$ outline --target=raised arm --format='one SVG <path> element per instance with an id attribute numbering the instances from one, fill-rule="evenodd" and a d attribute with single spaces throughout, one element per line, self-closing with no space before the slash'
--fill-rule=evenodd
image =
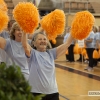
<path id="1" fill-rule="evenodd" d="M 90 43 L 93 41 L 93 38 L 91 38 L 87 40 L 84 41 Z"/>
<path id="2" fill-rule="evenodd" d="M 70 35 L 68 39 L 67 39 L 65 43 L 57 47 L 57 57 L 61 56 L 63 53 L 64 55 L 66 51 L 74 39 L 71 35 Z"/>
<path id="3" fill-rule="evenodd" d="M 6 40 L 4 38 L 0 37 L 0 48 L 3 49 L 4 49 L 6 44 Z"/>
<path id="4" fill-rule="evenodd" d="M 27 39 L 28 41 L 27 36 L 27 34 L 25 33 L 23 33 L 22 40 L 22 44 L 25 51 L 25 54 L 29 57 L 30 57 L 31 51 L 32 49 L 30 45 L 29 46 Z"/>

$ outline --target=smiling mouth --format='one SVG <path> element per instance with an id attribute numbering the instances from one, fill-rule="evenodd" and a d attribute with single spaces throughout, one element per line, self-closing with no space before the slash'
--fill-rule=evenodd
<path id="1" fill-rule="evenodd" d="M 22 35 L 19 35 L 17 36 L 22 37 Z"/>
<path id="2" fill-rule="evenodd" d="M 45 46 L 47 45 L 41 44 L 39 45 L 44 46 Z"/>

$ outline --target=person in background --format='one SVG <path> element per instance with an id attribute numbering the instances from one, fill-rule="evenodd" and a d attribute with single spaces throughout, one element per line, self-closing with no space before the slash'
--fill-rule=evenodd
<path id="1" fill-rule="evenodd" d="M 6 63 L 7 67 L 8 66 L 12 64 L 12 62 L 10 58 L 5 51 L 0 48 L 0 63 Z M 13 23 L 16 22 L 14 20 L 10 20 L 8 23 L 7 29 L 5 29 L 1 34 L 0 32 L 0 37 L 6 38 L 4 39 L 10 38 L 10 34 L 9 33 Z"/>
<path id="2" fill-rule="evenodd" d="M 99 30 L 98 29 L 99 38 L 99 42 L 98 47 L 100 50 L 100 26 L 98 26 Z M 98 60 L 100 63 L 100 58 Z"/>
<path id="3" fill-rule="evenodd" d="M 99 36 L 99 32 L 97 31 L 99 31 L 99 27 L 97 26 L 93 26 L 93 30 L 95 34 L 94 35 L 94 40 L 93 41 L 94 47 L 98 52 L 99 46 L 99 40 L 100 40 Z M 99 59 L 94 59 L 94 64 L 92 65 L 97 66 L 98 60 Z"/>
<path id="4" fill-rule="evenodd" d="M 29 74 L 29 69 L 27 59 L 25 55 L 25 51 L 24 50 L 21 42 L 22 36 L 22 31 L 17 23 L 17 22 L 14 23 L 13 24 L 9 33 L 10 33 L 10 38 L 4 39 L 6 38 L 0 37 L 0 48 L 4 50 L 5 50 L 5 51 L 8 55 L 12 61 L 13 64 L 19 66 L 21 70 L 21 71 L 26 79 L 27 80 L 28 80 Z"/>
<path id="5" fill-rule="evenodd" d="M 68 48 L 68 54 L 65 54 L 66 58 L 66 60 L 68 60 L 70 62 L 74 62 L 75 61 L 74 58 L 74 52 L 73 51 L 75 43 L 75 40 L 73 40 L 71 44 Z M 70 35 L 70 31 L 71 27 L 69 25 L 66 29 L 66 36 L 65 34 L 63 42 L 64 44 Z"/>
<path id="6" fill-rule="evenodd" d="M 59 100 L 59 94 L 56 81 L 55 74 L 55 64 L 54 60 L 63 54 L 65 54 L 66 51 L 72 42 L 73 39 L 71 35 L 69 37 L 65 43 L 55 48 L 49 49 L 47 49 L 48 40 L 46 34 L 43 34 L 43 32 L 40 32 L 34 36 L 34 42 L 33 42 L 36 49 L 33 48 L 28 44 L 27 39 L 27 34 L 25 33 L 23 33 L 22 43 L 27 57 L 29 58 L 29 64 L 30 72 L 29 79 L 29 83 L 32 87 L 31 91 L 34 96 L 41 94 L 45 94 L 46 96 L 41 99 L 44 100 Z"/>
<path id="7" fill-rule="evenodd" d="M 83 70 L 87 70 L 91 72 L 92 70 L 93 72 L 93 65 L 94 67 L 93 63 L 94 65 L 93 54 L 94 49 L 95 49 L 93 44 L 94 36 L 94 32 L 92 30 L 89 35 L 84 41 L 85 41 L 86 49 L 89 61 L 88 66 Z"/>

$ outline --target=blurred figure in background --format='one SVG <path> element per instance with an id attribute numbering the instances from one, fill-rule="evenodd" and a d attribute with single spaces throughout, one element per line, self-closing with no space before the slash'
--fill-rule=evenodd
<path id="1" fill-rule="evenodd" d="M 100 50 L 100 26 L 98 26 L 99 30 L 98 29 L 99 41 L 99 45 L 98 43 L 99 47 L 98 47 Z M 100 58 L 98 60 L 100 63 Z"/>
<path id="2" fill-rule="evenodd" d="M 94 47 L 98 52 L 99 46 L 99 39 L 100 41 L 99 34 L 99 27 L 97 26 L 93 26 L 93 30 L 95 34 L 94 35 L 94 40 L 93 41 Z M 99 59 L 94 59 L 94 64 L 92 65 L 97 66 L 98 60 Z"/>
<path id="3" fill-rule="evenodd" d="M 93 57 L 93 53 L 94 49 L 95 49 L 93 44 L 94 36 L 94 32 L 92 30 L 89 35 L 84 41 L 85 41 L 86 49 L 89 60 L 89 64 L 88 65 L 84 70 L 93 71 L 93 65 L 94 67 L 93 63 L 94 65 L 93 60 L 94 62 Z"/>
<path id="4" fill-rule="evenodd" d="M 7 64 L 7 65 L 11 65 L 12 63 L 11 59 L 9 57 L 5 51 L 0 48 L 0 62 L 3 63 L 3 62 Z M 4 37 L 2 38 L 6 39 L 10 38 L 10 34 L 9 33 L 13 23 L 16 22 L 14 20 L 10 20 L 8 23 L 7 29 L 5 29 L 1 34 L 0 32 L 0 37 Z"/>
<path id="5" fill-rule="evenodd" d="M 73 40 L 71 44 L 68 48 L 68 54 L 65 54 L 66 58 L 66 60 L 68 60 L 70 62 L 74 62 L 74 54 L 73 49 L 75 44 L 75 40 Z M 70 35 L 70 31 L 71 27 L 69 25 L 66 29 L 66 36 L 65 34 L 63 42 L 64 44 Z"/>

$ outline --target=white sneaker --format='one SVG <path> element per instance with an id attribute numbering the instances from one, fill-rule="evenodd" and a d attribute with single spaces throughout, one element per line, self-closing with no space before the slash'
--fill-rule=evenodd
<path id="1" fill-rule="evenodd" d="M 91 67 L 87 66 L 87 67 L 83 69 L 86 70 L 87 70 Z"/>
<path id="2" fill-rule="evenodd" d="M 87 70 L 90 72 L 94 71 L 93 68 L 89 67 Z"/>
<path id="3" fill-rule="evenodd" d="M 84 63 L 89 63 L 89 61 L 87 60 L 85 60 Z"/>

